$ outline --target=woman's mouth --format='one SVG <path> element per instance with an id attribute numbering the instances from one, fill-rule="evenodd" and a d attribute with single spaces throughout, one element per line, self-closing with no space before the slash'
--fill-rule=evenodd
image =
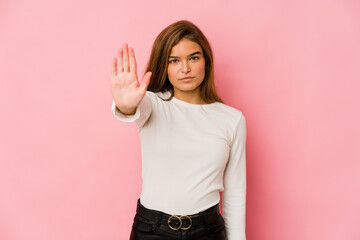
<path id="1" fill-rule="evenodd" d="M 191 80 L 195 77 L 185 77 L 180 79 L 181 81 L 185 81 L 186 82 Z"/>

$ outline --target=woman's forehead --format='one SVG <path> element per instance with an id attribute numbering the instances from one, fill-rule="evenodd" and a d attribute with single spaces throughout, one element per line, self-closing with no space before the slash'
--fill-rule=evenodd
<path id="1" fill-rule="evenodd" d="M 183 39 L 180 41 L 175 45 L 173 47 L 171 51 L 171 56 L 185 57 L 190 55 L 196 52 L 198 52 L 202 53 L 202 49 L 200 45 L 197 43 L 193 41 L 187 39 Z"/>

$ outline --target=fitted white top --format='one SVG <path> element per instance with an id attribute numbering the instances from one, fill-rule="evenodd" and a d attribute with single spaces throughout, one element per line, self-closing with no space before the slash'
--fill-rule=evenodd
<path id="1" fill-rule="evenodd" d="M 208 104 L 192 104 L 173 97 L 170 101 L 163 101 L 170 96 L 169 92 L 164 93 L 147 91 L 144 97 L 133 115 L 125 115 L 117 110 L 114 100 L 111 108 L 115 117 L 124 122 L 136 122 L 140 136 L 142 159 L 142 176 L 143 180 L 140 201 L 147 208 L 164 212 L 173 215 L 189 215 L 198 213 L 218 203 L 220 199 L 220 194 L 223 190 L 222 208 L 228 240 L 246 240 L 245 232 L 246 184 L 246 124 L 245 119 L 241 111 L 219 102 Z"/>

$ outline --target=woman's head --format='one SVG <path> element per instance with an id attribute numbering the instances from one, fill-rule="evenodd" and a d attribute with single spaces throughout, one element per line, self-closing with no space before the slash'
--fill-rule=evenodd
<path id="1" fill-rule="evenodd" d="M 160 92 L 170 91 L 171 95 L 170 100 L 174 94 L 174 88 L 186 91 L 198 86 L 200 96 L 205 102 L 210 103 L 216 101 L 222 102 L 215 89 L 214 79 L 213 58 L 212 51 L 209 42 L 199 28 L 189 21 L 182 20 L 174 23 L 165 28 L 157 37 L 154 43 L 146 72 L 150 71 L 152 74 L 148 89 L 149 91 Z M 192 77 L 196 75 L 197 78 L 195 83 L 191 83 L 195 80 L 191 80 L 187 83 L 182 84 L 179 79 L 183 77 Z M 196 53 L 193 55 L 189 56 L 184 53 Z M 186 58 L 188 64 L 186 66 Z M 204 78 L 200 79 L 201 75 Z"/>

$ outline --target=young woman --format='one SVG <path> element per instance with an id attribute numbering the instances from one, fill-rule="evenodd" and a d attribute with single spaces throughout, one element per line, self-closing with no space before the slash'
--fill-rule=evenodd
<path id="1" fill-rule="evenodd" d="M 245 144 L 246 140 L 246 121 L 241 111 L 224 104 L 216 92 L 214 82 L 213 57 L 210 45 L 203 33 L 190 21 L 178 21 L 165 28 L 155 40 L 146 72 L 141 82 L 138 81 L 134 50 L 125 43 L 119 49 L 117 58 L 113 58 L 111 82 L 111 91 L 113 99 L 112 110 L 116 118 L 125 122 L 136 122 L 140 136 L 142 156 L 142 175 L 143 181 L 141 195 L 137 202 L 137 207 L 130 238 L 132 240 L 145 240 L 149 239 L 164 240 L 176 239 L 211 240 L 245 240 L 246 166 Z M 223 217 L 219 211 L 220 192 L 222 192 L 222 203 Z"/>

